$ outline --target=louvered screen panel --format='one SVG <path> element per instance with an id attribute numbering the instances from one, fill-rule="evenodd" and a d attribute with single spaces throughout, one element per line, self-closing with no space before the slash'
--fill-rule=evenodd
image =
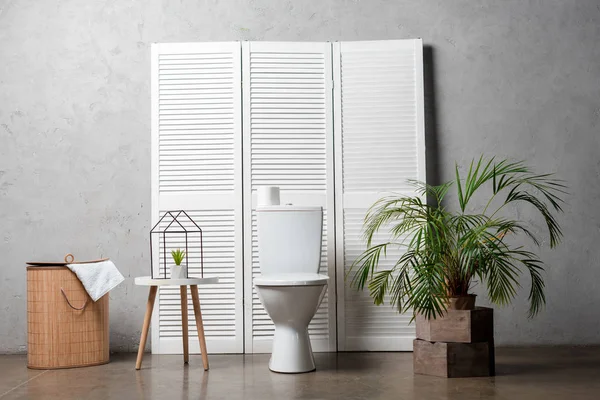
<path id="1" fill-rule="evenodd" d="M 235 177 L 234 164 L 234 144 L 236 131 L 234 113 L 238 107 L 233 103 L 237 100 L 235 76 L 239 77 L 239 63 L 233 61 L 235 55 L 228 51 L 222 52 L 186 54 L 158 54 L 159 150 L 159 188 L 160 192 L 179 191 L 198 191 L 207 192 L 221 190 L 233 190 Z"/>
<path id="2" fill-rule="evenodd" d="M 414 327 L 409 324 L 412 315 L 406 314 L 399 315 L 395 308 L 389 306 L 390 296 L 386 296 L 385 302 L 389 305 L 375 307 L 367 289 L 361 293 L 351 289 L 346 291 L 344 301 L 346 305 L 344 326 L 347 333 L 346 342 L 349 350 L 378 350 L 375 348 L 366 346 L 371 340 L 357 339 L 367 343 L 352 343 L 353 338 L 373 338 L 379 341 L 385 340 L 389 345 L 397 341 L 396 345 L 388 350 L 397 350 L 404 349 L 403 344 L 397 338 L 414 336 Z M 367 209 L 361 208 L 345 208 L 343 213 L 344 241 L 344 258 L 345 274 L 352 273 L 350 266 L 366 248 L 362 235 L 362 226 Z M 397 249 L 390 248 L 386 255 L 380 259 L 379 270 L 391 269 L 402 253 Z M 382 243 L 385 239 L 385 235 L 377 235 L 374 239 L 375 243 Z M 353 275 L 347 275 L 350 280 Z"/>
<path id="3" fill-rule="evenodd" d="M 326 215 L 328 207 L 333 209 L 333 148 L 332 144 L 331 45 L 326 43 L 284 43 L 250 42 L 243 45 L 244 97 L 244 144 L 245 162 L 244 166 L 245 192 L 245 225 L 253 228 L 246 230 L 246 245 L 245 266 L 248 276 L 256 277 L 259 273 L 256 233 L 255 203 L 250 204 L 258 186 L 280 186 L 282 203 L 323 206 Z M 269 352 L 271 345 L 273 326 L 258 298 L 252 281 L 246 283 L 246 352 Z M 328 300 L 334 296 L 335 284 L 332 278 L 327 294 L 310 326 L 311 340 L 315 351 L 335 351 L 335 303 Z M 334 250 L 333 230 L 328 229 L 328 222 L 325 218 L 324 227 L 321 272 L 334 277 Z"/>
<path id="4" fill-rule="evenodd" d="M 375 306 L 367 291 L 359 293 L 349 286 L 352 276 L 342 280 L 339 275 L 345 275 L 352 264 L 366 247 L 361 232 L 366 211 L 377 199 L 391 193 L 412 193 L 412 188 L 406 184 L 407 179 L 425 179 L 424 155 L 422 60 L 422 44 L 420 40 L 402 40 L 404 41 L 344 42 L 335 45 L 334 60 L 337 87 L 335 92 L 336 120 L 336 187 L 339 194 L 337 199 L 338 297 L 339 350 L 411 350 L 415 329 L 407 324 L 411 315 L 400 315 L 388 305 Z M 392 251 L 380 264 L 381 269 L 390 268 L 401 255 L 400 251 Z M 387 237 L 380 236 L 381 243 Z"/>
<path id="5" fill-rule="evenodd" d="M 174 43 L 152 45 L 152 215 L 154 224 L 161 213 L 170 210 L 185 210 L 204 230 L 205 277 L 217 276 L 221 279 L 217 285 L 200 285 L 200 299 L 204 317 L 208 352 L 243 352 L 242 246 L 241 137 L 241 63 L 239 43 Z M 179 287 L 160 288 L 154 315 L 152 349 L 154 353 L 178 353 L 182 352 Z M 199 276 L 200 250 L 195 241 L 188 249 L 191 276 Z M 186 247 L 182 234 L 168 237 L 166 244 L 167 264 L 173 263 L 169 253 L 173 249 Z M 190 351 L 199 352 L 197 336 L 191 335 Z M 152 255 L 158 261 L 163 262 L 163 246 Z M 195 333 L 196 327 L 191 311 L 189 330 Z"/>

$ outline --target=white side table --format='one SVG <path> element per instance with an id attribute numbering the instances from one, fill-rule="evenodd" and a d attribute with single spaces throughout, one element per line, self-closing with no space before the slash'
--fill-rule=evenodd
<path id="1" fill-rule="evenodd" d="M 154 279 L 149 276 L 135 278 L 135 284 L 142 286 L 150 286 L 148 301 L 141 336 L 136 364 L 136 371 L 141 368 L 144 350 L 146 342 L 158 286 L 180 286 L 181 305 L 182 317 L 183 342 L 184 362 L 188 364 L 189 358 L 188 327 L 187 296 L 187 286 L 190 286 L 196 323 L 202 356 L 204 370 L 208 370 L 209 366 L 200 304 L 198 292 L 198 285 L 213 284 L 218 283 L 218 277 L 206 278 L 166 279 Z"/>

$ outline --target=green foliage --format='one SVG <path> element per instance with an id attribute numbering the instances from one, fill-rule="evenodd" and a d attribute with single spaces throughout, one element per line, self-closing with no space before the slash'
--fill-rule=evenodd
<path id="1" fill-rule="evenodd" d="M 360 290 L 367 286 L 376 305 L 383 304 L 387 295 L 400 313 L 409 310 L 433 319 L 445 311 L 448 297 L 466 295 L 475 280 L 485 284 L 490 301 L 498 305 L 506 305 L 512 301 L 520 284 L 519 277 L 523 270 L 528 272 L 531 280 L 529 317 L 533 317 L 545 304 L 544 283 L 542 275 L 544 265 L 537 255 L 518 244 L 523 235 L 530 238 L 535 246 L 540 246 L 540 239 L 526 222 L 500 216 L 508 205 L 529 204 L 540 213 L 547 228 L 551 249 L 560 243 L 562 232 L 553 214 L 562 211 L 561 205 L 566 186 L 551 174 L 534 174 L 523 162 L 497 161 L 493 158 L 486 160 L 482 157 L 471 162 L 466 177 L 462 177 L 456 165 L 455 180 L 436 186 L 417 181 L 409 181 L 416 189 L 415 196 L 393 196 L 380 199 L 368 210 L 364 224 L 364 233 L 367 249 L 354 263 L 352 285 Z M 390 248 L 401 248 L 403 253 L 391 269 L 378 269 L 379 261 Z M 481 209 L 469 209 L 469 203 L 477 192 L 490 196 L 487 204 Z M 456 187 L 458 207 L 456 212 L 450 211 L 444 200 L 452 186 Z M 390 241 L 374 244 L 374 235 L 384 228 L 389 231 Z"/>
<path id="2" fill-rule="evenodd" d="M 179 249 L 175 250 L 172 250 L 171 253 L 173 259 L 175 263 L 175 264 L 179 266 L 185 257 L 185 252 Z"/>

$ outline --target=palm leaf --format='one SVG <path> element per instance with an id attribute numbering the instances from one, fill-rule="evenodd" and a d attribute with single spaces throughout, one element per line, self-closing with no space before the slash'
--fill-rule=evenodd
<path id="1" fill-rule="evenodd" d="M 523 162 L 480 158 L 471 161 L 463 180 L 458 164 L 455 165 L 455 180 L 433 186 L 417 180 L 408 181 L 415 191 L 414 195 L 391 195 L 378 200 L 368 211 L 365 217 L 363 232 L 367 248 L 353 263 L 349 271 L 354 274 L 351 283 L 358 291 L 367 287 L 376 304 L 384 304 L 386 299 L 400 312 L 411 310 L 433 319 L 444 313 L 448 295 L 466 293 L 475 278 L 484 282 L 490 302 L 500 305 L 509 304 L 517 294 L 522 272 L 528 272 L 531 280 L 529 295 L 529 317 L 536 315 L 545 303 L 543 274 L 544 264 L 534 253 L 511 243 L 520 243 L 520 237 L 528 238 L 534 246 L 541 246 L 542 240 L 526 221 L 497 216 L 508 204 L 529 204 L 543 217 L 552 248 L 558 245 L 563 234 L 555 214 L 562 212 L 563 198 L 566 193 L 566 185 L 553 174 L 535 174 Z M 381 258 L 386 256 L 389 248 L 404 250 L 391 269 L 380 269 Z M 470 201 L 479 192 L 490 193 L 484 208 L 471 210 Z M 456 187 L 459 213 L 449 212 L 446 197 L 452 187 Z M 392 240 L 376 243 L 380 232 Z M 500 202 L 493 212 L 488 212 L 489 207 Z M 500 193 L 507 193 L 502 202 Z"/>

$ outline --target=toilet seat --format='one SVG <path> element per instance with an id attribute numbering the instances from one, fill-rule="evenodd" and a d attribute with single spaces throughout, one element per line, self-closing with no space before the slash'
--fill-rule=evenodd
<path id="1" fill-rule="evenodd" d="M 325 275 L 313 273 L 282 273 L 280 274 L 259 275 L 254 280 L 254 284 L 260 286 L 310 286 L 323 285 L 328 283 L 329 277 Z"/>

